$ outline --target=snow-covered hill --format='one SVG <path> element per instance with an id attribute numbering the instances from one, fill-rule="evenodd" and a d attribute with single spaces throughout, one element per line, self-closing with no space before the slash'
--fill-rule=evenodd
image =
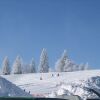
<path id="1" fill-rule="evenodd" d="M 52 93 L 60 91 L 61 88 L 63 87 L 67 87 L 63 89 L 69 90 L 67 91 L 74 94 L 74 93 L 78 95 L 79 92 L 80 93 L 85 93 L 81 91 L 85 91 L 84 90 L 77 88 L 76 92 L 71 92 L 73 91 L 68 89 L 69 83 L 71 87 L 73 85 L 74 88 L 75 86 L 79 87 L 81 83 L 82 84 L 84 83 L 83 87 L 84 85 L 85 87 L 85 82 L 87 85 L 87 81 L 93 77 L 100 76 L 100 70 L 90 70 L 86 71 L 82 71 L 70 72 L 65 72 L 59 73 L 59 76 L 57 72 L 43 73 L 29 74 L 9 75 L 2 75 L 2 77 L 3 77 L 15 84 L 21 88 L 26 90 L 28 92 L 30 91 L 31 94 L 37 95 L 37 94 L 41 96 L 43 95 L 52 94 Z M 81 96 L 83 96 L 83 94 L 79 94 Z M 93 82 L 90 81 L 92 85 Z M 42 80 L 39 79 L 42 78 Z M 98 77 L 97 81 L 99 79 Z"/>
<path id="2" fill-rule="evenodd" d="M 32 96 L 30 94 L 25 92 L 21 89 L 7 80 L 1 77 L 0 78 L 0 96 L 14 96 L 15 97 L 22 96 L 20 97 L 25 96 Z"/>

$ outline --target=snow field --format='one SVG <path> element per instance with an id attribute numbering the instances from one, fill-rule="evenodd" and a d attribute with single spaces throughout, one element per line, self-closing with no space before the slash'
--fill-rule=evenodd
<path id="1" fill-rule="evenodd" d="M 25 74 L 11 75 L 0 75 L 5 78 L 11 82 L 15 84 L 21 88 L 31 92 L 31 94 L 37 93 L 41 94 L 45 93 L 49 93 L 55 90 L 57 90 L 57 86 L 62 82 L 66 83 L 73 82 L 78 82 L 80 80 L 85 80 L 89 78 L 90 77 L 95 76 L 99 76 L 100 74 L 100 70 L 87 70 L 89 71 L 84 71 L 68 72 L 62 72 L 58 73 L 61 75 L 59 77 L 57 76 L 58 72 L 42 73 Z M 42 77 L 42 80 L 40 80 L 40 77 Z M 51 75 L 53 74 L 54 76 Z"/>

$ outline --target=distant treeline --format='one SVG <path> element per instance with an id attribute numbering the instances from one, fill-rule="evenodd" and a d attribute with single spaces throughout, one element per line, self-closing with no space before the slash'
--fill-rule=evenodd
<path id="1" fill-rule="evenodd" d="M 83 70 L 87 70 L 89 67 L 88 63 L 84 64 L 81 64 L 79 65 L 75 63 L 70 59 L 69 58 L 65 49 L 61 56 L 57 61 L 55 64 L 55 68 L 54 70 L 50 68 L 48 60 L 48 56 L 47 52 L 45 48 L 43 48 L 43 49 L 40 56 L 40 61 L 38 67 L 39 68 L 36 68 L 35 62 L 33 58 L 32 59 L 30 63 L 30 64 L 25 65 L 23 64 L 20 56 L 17 56 L 14 62 L 12 67 L 10 67 L 9 61 L 8 57 L 5 57 L 3 61 L 1 72 L 1 74 L 6 75 L 13 74 L 17 74 L 32 73 L 38 73 L 36 72 L 43 73 L 47 73 L 52 71 L 55 72 L 53 71 L 60 72 L 69 72 Z M 37 70 L 35 69 L 39 69 Z"/>

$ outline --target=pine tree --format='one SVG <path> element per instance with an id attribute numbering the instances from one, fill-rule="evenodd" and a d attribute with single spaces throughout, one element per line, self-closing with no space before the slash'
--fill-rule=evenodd
<path id="1" fill-rule="evenodd" d="M 36 73 L 35 62 L 33 58 L 32 59 L 30 65 L 30 73 Z"/>
<path id="2" fill-rule="evenodd" d="M 0 75 L 2 75 L 2 69 L 0 67 Z"/>
<path id="3" fill-rule="evenodd" d="M 89 66 L 88 61 L 84 66 L 84 70 L 88 70 L 89 68 Z"/>
<path id="4" fill-rule="evenodd" d="M 43 48 L 42 52 L 41 53 L 39 66 L 39 72 L 41 73 L 45 73 L 49 71 L 49 70 L 48 57 L 46 49 Z"/>
<path id="5" fill-rule="evenodd" d="M 79 65 L 79 70 L 84 70 L 85 65 L 82 63 Z"/>
<path id="6" fill-rule="evenodd" d="M 3 61 L 2 69 L 2 73 L 3 75 L 7 75 L 10 74 L 10 70 L 9 61 L 8 57 L 5 57 Z"/>
<path id="7" fill-rule="evenodd" d="M 74 68 L 76 64 L 72 61 L 70 59 L 66 59 L 64 69 L 65 72 L 70 72 L 76 70 Z"/>
<path id="8" fill-rule="evenodd" d="M 73 71 L 79 71 L 79 65 L 75 64 L 73 66 Z"/>
<path id="9" fill-rule="evenodd" d="M 49 68 L 49 72 L 53 72 L 53 69 L 51 68 Z"/>
<path id="10" fill-rule="evenodd" d="M 30 65 L 28 64 L 23 64 L 21 65 L 22 71 L 23 74 L 30 73 Z"/>
<path id="11" fill-rule="evenodd" d="M 13 65 L 12 73 L 15 74 L 22 74 L 22 69 L 21 66 L 22 68 L 21 64 L 22 65 L 20 56 L 17 56 L 15 61 Z"/>
<path id="12" fill-rule="evenodd" d="M 58 72 L 63 72 L 64 70 L 65 62 L 67 58 L 67 54 L 65 49 L 60 59 L 59 58 L 55 65 L 55 70 Z"/>

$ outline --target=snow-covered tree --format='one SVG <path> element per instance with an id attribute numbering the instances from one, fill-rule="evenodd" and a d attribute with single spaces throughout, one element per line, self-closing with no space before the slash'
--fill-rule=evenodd
<path id="1" fill-rule="evenodd" d="M 82 63 L 80 64 L 79 65 L 79 70 L 84 70 L 85 65 Z"/>
<path id="2" fill-rule="evenodd" d="M 30 73 L 36 73 L 36 71 L 35 62 L 33 58 L 32 58 L 29 68 L 30 69 Z"/>
<path id="3" fill-rule="evenodd" d="M 59 58 L 55 65 L 55 70 L 58 72 L 63 72 L 64 70 L 65 62 L 67 58 L 67 53 L 65 49 L 60 59 Z"/>
<path id="4" fill-rule="evenodd" d="M 73 66 L 73 71 L 78 71 L 79 69 L 79 65 L 75 64 Z"/>
<path id="5" fill-rule="evenodd" d="M 76 70 L 75 67 L 76 66 L 74 62 L 72 60 L 68 59 L 66 59 L 64 69 L 65 72 L 70 72 Z M 73 68 L 74 68 L 74 69 L 73 70 Z"/>
<path id="6" fill-rule="evenodd" d="M 84 66 L 84 70 L 88 70 L 89 68 L 89 66 L 88 61 Z"/>
<path id="7" fill-rule="evenodd" d="M 28 64 L 23 64 L 21 65 L 22 71 L 23 74 L 30 73 L 30 65 Z"/>
<path id="8" fill-rule="evenodd" d="M 20 56 L 17 56 L 15 61 L 13 65 L 12 73 L 15 74 L 22 74 L 22 64 Z"/>
<path id="9" fill-rule="evenodd" d="M 7 75 L 10 74 L 10 68 L 9 61 L 8 57 L 5 57 L 3 61 L 2 68 L 2 73 L 3 75 Z"/>
<path id="10" fill-rule="evenodd" d="M 0 67 L 0 75 L 2 75 L 2 69 Z"/>
<path id="11" fill-rule="evenodd" d="M 51 68 L 49 68 L 49 72 L 53 72 L 53 69 Z"/>
<path id="12" fill-rule="evenodd" d="M 86 64 L 81 63 L 79 66 L 79 70 L 88 70 L 89 66 L 87 62 Z"/>
<path id="13" fill-rule="evenodd" d="M 49 70 L 48 57 L 46 49 L 43 48 L 42 52 L 41 53 L 39 66 L 39 72 L 41 73 L 45 73 L 49 71 Z"/>

